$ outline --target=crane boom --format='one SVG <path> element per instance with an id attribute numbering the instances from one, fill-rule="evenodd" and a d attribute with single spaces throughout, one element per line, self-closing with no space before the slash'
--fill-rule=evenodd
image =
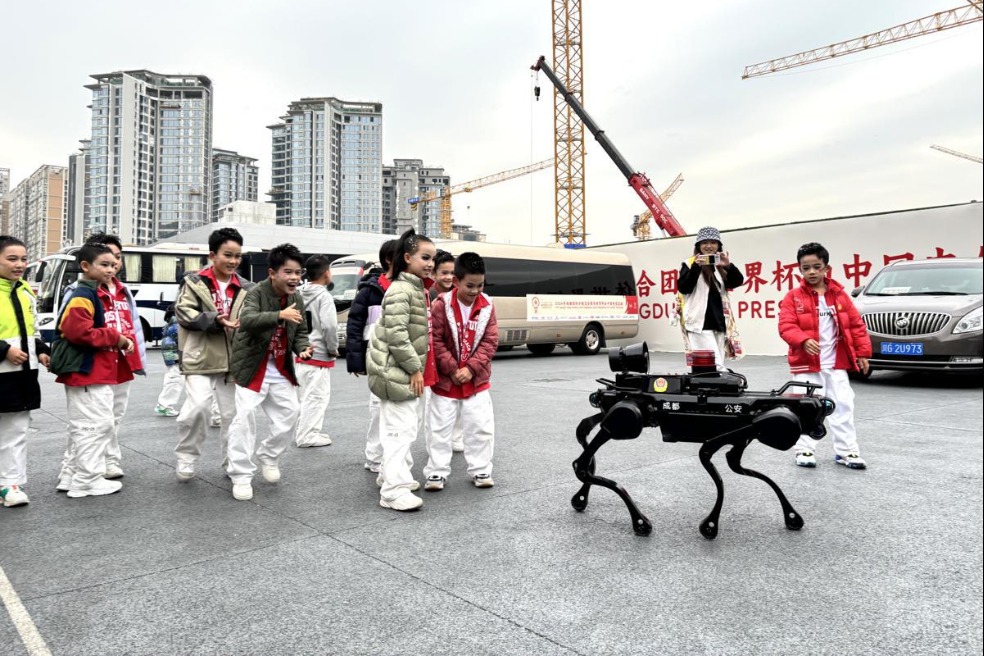
<path id="1" fill-rule="evenodd" d="M 440 218 L 440 230 L 442 238 L 450 238 L 452 233 L 452 219 L 451 196 L 462 192 L 469 193 L 473 190 L 529 174 L 549 167 L 553 165 L 555 159 L 551 158 L 529 165 L 504 171 L 463 183 L 428 192 L 420 196 L 412 197 L 407 202 L 415 209 L 419 204 L 441 199 Z"/>
<path id="2" fill-rule="evenodd" d="M 979 164 L 984 163 L 984 158 L 964 153 L 934 144 L 929 147 L 938 151 L 975 162 Z"/>
<path id="3" fill-rule="evenodd" d="M 631 226 L 630 226 L 634 236 L 640 241 L 650 240 L 650 228 L 649 223 L 653 216 L 651 210 L 646 209 L 643 213 L 634 217 Z M 680 172 L 674 180 L 660 195 L 660 199 L 665 203 L 675 192 L 684 181 L 683 174 Z"/>
<path id="4" fill-rule="evenodd" d="M 687 233 L 660 198 L 653 188 L 651 183 L 645 174 L 635 171 L 610 140 L 589 115 L 581 104 L 564 86 L 545 61 L 545 57 L 541 56 L 531 68 L 535 71 L 542 71 L 591 133 L 627 179 L 629 184 L 652 212 L 656 224 L 670 236 L 681 236 Z"/>
<path id="5" fill-rule="evenodd" d="M 856 38 L 788 56 L 746 66 L 742 75 L 742 79 L 760 76 L 850 54 L 932 33 L 950 29 L 975 22 L 980 22 L 984 17 L 981 0 L 972 0 L 969 5 L 941 12 Z"/>

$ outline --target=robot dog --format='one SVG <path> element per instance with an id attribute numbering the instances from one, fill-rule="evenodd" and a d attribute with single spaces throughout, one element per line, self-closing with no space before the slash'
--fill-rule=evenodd
<path id="1" fill-rule="evenodd" d="M 781 503 L 786 528 L 797 531 L 805 524 L 776 483 L 761 473 L 743 467 L 741 461 L 744 451 L 754 439 L 781 451 L 793 447 L 802 433 L 818 439 L 825 435 L 824 420 L 834 409 L 833 401 L 813 393 L 820 387 L 812 383 L 788 382 L 779 389 L 768 392 L 747 391 L 747 380 L 740 374 L 715 370 L 712 358 L 695 351 L 692 373 L 649 375 L 649 357 L 646 343 L 609 351 L 609 368 L 616 373 L 615 380 L 597 379 L 603 387 L 590 395 L 590 404 L 601 411 L 580 422 L 575 434 L 584 451 L 573 463 L 574 472 L 583 485 L 570 501 L 577 512 L 586 510 L 591 485 L 612 489 L 624 502 L 631 516 L 633 530 L 638 535 L 650 535 L 653 526 L 640 511 L 624 488 L 614 481 L 595 474 L 595 454 L 607 441 L 634 439 L 640 435 L 644 427 L 660 427 L 664 442 L 691 442 L 700 444 L 699 460 L 715 484 L 717 495 L 714 507 L 698 528 L 707 539 L 716 538 L 723 499 L 723 482 L 711 459 L 722 447 L 731 446 L 725 457 L 731 470 L 738 474 L 762 480 L 772 488 Z M 802 387 L 801 393 L 787 395 L 788 390 Z M 591 440 L 587 439 L 595 426 L 600 428 Z"/>

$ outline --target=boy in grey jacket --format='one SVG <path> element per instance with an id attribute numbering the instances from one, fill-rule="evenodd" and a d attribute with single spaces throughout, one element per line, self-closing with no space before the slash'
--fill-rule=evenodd
<path id="1" fill-rule="evenodd" d="M 332 279 L 329 259 L 322 255 L 313 255 L 305 263 L 305 276 L 308 282 L 300 291 L 304 304 L 309 343 L 313 349 L 311 358 L 297 361 L 296 373 L 299 387 L 300 411 L 294 445 L 300 447 L 317 447 L 330 445 L 332 441 L 328 433 L 321 431 L 330 399 L 330 373 L 338 353 L 337 314 L 333 298 L 328 289 Z"/>

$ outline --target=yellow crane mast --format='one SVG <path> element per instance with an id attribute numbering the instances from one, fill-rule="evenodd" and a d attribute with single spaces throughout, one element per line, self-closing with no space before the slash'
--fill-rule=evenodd
<path id="1" fill-rule="evenodd" d="M 968 0 L 968 5 L 941 12 L 856 38 L 788 56 L 746 66 L 741 77 L 747 79 L 843 56 L 885 45 L 978 22 L 984 19 L 984 0 Z"/>
<path id="2" fill-rule="evenodd" d="M 650 224 L 652 217 L 652 211 L 648 209 L 640 215 L 634 216 L 631 226 L 633 234 L 640 242 L 651 239 Z M 679 187 L 684 181 L 683 174 L 679 173 L 673 181 L 660 195 L 660 199 L 665 202 Z"/>
<path id="3" fill-rule="evenodd" d="M 586 244 L 585 183 L 585 155 L 584 124 L 562 94 L 554 89 L 555 237 L 557 242 L 581 246 Z M 555 74 L 571 94 L 583 105 L 583 70 L 581 0 L 552 0 L 552 22 L 553 68 Z"/>
<path id="4" fill-rule="evenodd" d="M 418 205 L 440 199 L 440 237 L 446 239 L 452 237 L 452 196 L 459 193 L 469 193 L 474 190 L 494 184 L 526 175 L 549 167 L 554 163 L 554 159 L 547 159 L 533 164 L 500 172 L 467 182 L 445 187 L 439 190 L 432 191 L 420 196 L 411 198 L 408 201 L 413 209 L 417 209 Z"/>

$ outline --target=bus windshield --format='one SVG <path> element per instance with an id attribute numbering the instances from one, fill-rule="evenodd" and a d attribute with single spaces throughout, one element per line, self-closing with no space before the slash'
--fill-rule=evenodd
<path id="1" fill-rule="evenodd" d="M 40 285 L 38 295 L 38 313 L 54 313 L 58 308 L 61 292 L 70 284 L 77 280 L 81 274 L 81 270 L 74 258 L 53 258 L 46 261 L 45 274 Z"/>
<path id="2" fill-rule="evenodd" d="M 353 301 L 356 295 L 361 277 L 358 269 L 350 270 L 333 271 L 332 276 L 332 286 L 331 293 L 335 301 Z"/>

